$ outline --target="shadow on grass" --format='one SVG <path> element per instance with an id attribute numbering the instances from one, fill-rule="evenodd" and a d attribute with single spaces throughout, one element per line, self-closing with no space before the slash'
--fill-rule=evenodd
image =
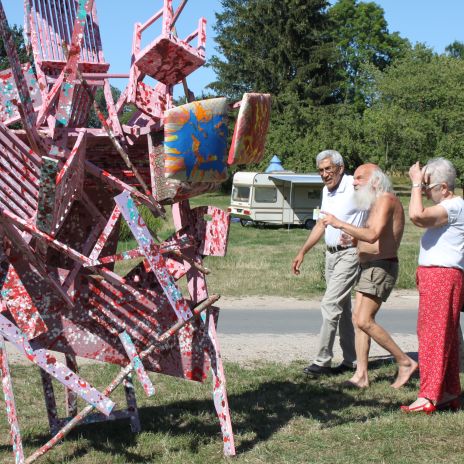
<path id="1" fill-rule="evenodd" d="M 398 408 L 399 404 L 370 389 L 361 391 L 351 391 L 342 387 L 341 383 L 347 376 L 310 379 L 293 368 L 285 370 L 288 378 L 283 377 L 266 380 L 265 370 L 260 372 L 257 381 L 251 376 L 238 388 L 230 376 L 229 401 L 234 432 L 239 438 L 236 452 L 243 453 L 266 441 L 295 418 L 306 418 L 318 423 L 321 428 L 330 428 L 353 422 L 363 422 Z M 152 434 L 151 441 L 169 437 L 169 448 L 171 452 L 187 450 L 194 454 L 198 453 L 200 448 L 217 440 L 220 435 L 219 423 L 216 417 L 212 400 L 208 398 L 183 400 L 155 406 L 144 406 L 139 409 L 143 433 Z M 139 444 L 137 435 L 130 433 L 128 421 L 124 420 L 105 424 L 81 426 L 67 437 L 65 441 L 76 441 L 78 446 L 67 459 L 76 458 L 92 449 L 98 452 L 121 455 L 126 462 L 141 462 L 145 457 L 134 451 Z M 369 367 L 375 383 L 384 380 L 393 380 L 394 374 L 383 367 L 393 362 L 389 356 L 372 360 Z M 33 436 L 26 440 L 28 445 L 43 443 L 42 437 Z M 160 455 L 166 450 L 155 446 L 150 452 Z M 240 368 L 234 374 L 239 374 Z"/>

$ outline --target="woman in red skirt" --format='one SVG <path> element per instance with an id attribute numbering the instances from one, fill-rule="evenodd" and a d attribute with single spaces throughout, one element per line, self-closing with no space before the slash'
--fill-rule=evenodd
<path id="1" fill-rule="evenodd" d="M 422 170 L 418 162 L 411 167 L 409 173 L 412 183 L 411 198 L 409 208 L 409 215 L 414 225 L 427 229 L 421 239 L 417 280 L 419 295 L 419 306 L 417 330 L 419 347 L 420 390 L 417 398 L 411 405 L 400 407 L 404 412 L 424 412 L 429 414 L 438 409 L 456 409 L 460 408 L 459 351 L 459 327 L 460 311 L 464 302 L 464 200 L 454 193 L 456 173 L 452 164 L 444 158 L 437 158 L 429 161 Z M 422 192 L 435 204 L 429 207 L 423 207 Z"/>

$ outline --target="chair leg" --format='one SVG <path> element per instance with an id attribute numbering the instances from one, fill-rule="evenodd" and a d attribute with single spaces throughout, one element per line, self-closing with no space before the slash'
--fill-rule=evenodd
<path id="1" fill-rule="evenodd" d="M 56 400 L 52 383 L 51 376 L 47 373 L 41 368 L 39 368 L 43 387 L 44 395 L 45 402 L 47 411 L 50 432 L 52 436 L 56 434 L 60 429 L 59 418 L 58 419 Z"/>
<path id="2" fill-rule="evenodd" d="M 134 386 L 132 380 L 132 376 L 130 373 L 124 380 L 123 382 L 125 393 L 128 409 L 130 413 L 130 425 L 132 433 L 138 433 L 141 431 L 141 427 L 138 408 L 137 406 Z"/>
<path id="3" fill-rule="evenodd" d="M 65 391 L 66 397 L 66 412 L 68 417 L 74 417 L 77 413 L 77 394 L 66 387 Z M 73 372 L 78 373 L 78 368 L 77 361 L 75 356 L 71 354 L 65 354 L 66 363 L 67 367 L 73 371 Z"/>
<path id="4" fill-rule="evenodd" d="M 0 366 L 3 391 L 6 405 L 6 409 L 8 413 L 8 420 L 10 427 L 10 435 L 16 464 L 24 464 L 24 457 L 21 435 L 19 426 L 11 377 L 10 374 L 7 354 L 5 345 L 4 338 L 0 336 Z"/>
<path id="5" fill-rule="evenodd" d="M 213 378 L 213 397 L 215 407 L 219 420 L 223 437 L 223 441 L 224 455 L 229 456 L 235 456 L 234 436 L 232 428 L 226 388 L 226 381 L 223 368 L 222 359 L 220 353 L 220 349 L 217 337 L 213 315 L 209 313 L 208 322 L 208 333 L 211 343 L 210 354 L 212 378 Z"/>

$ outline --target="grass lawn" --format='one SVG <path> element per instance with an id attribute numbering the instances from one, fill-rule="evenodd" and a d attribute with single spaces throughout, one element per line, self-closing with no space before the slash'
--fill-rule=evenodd
<path id="1" fill-rule="evenodd" d="M 373 366 L 370 372 L 372 387 L 361 392 L 345 389 L 339 385 L 349 374 L 335 378 L 308 379 L 301 371 L 305 364 L 302 360 L 289 365 L 261 363 L 246 369 L 235 363 L 226 364 L 229 400 L 236 441 L 237 456 L 233 463 L 339 463 L 348 464 L 371 463 L 464 463 L 464 442 L 461 437 L 464 426 L 464 413 L 441 412 L 431 415 L 401 413 L 399 406 L 414 401 L 418 388 L 418 380 L 414 379 L 399 392 L 389 387 L 395 375 L 395 366 L 389 363 Z M 159 375 L 151 374 L 157 393 L 153 398 L 146 398 L 139 384 L 135 381 L 143 431 L 136 436 L 130 432 L 128 420 L 79 427 L 39 462 L 50 463 L 114 464 L 125 463 L 209 463 L 232 462 L 222 456 L 222 439 L 211 396 L 211 378 L 203 385 Z M 209 293 L 220 293 L 227 296 L 274 295 L 304 298 L 323 292 L 324 245 L 320 244 L 308 254 L 299 277 L 292 276 L 290 270 L 291 261 L 309 233 L 302 229 L 242 227 L 234 222 L 231 226 L 228 254 L 226 258 L 206 258 L 206 264 L 213 272 L 208 278 Z M 14 365 L 12 369 L 14 388 L 26 455 L 30 454 L 48 440 L 48 429 L 40 379 L 36 368 Z M 400 275 L 397 287 L 414 289 L 419 237 L 422 232 L 408 221 L 400 251 Z M 82 375 L 100 389 L 105 388 L 119 368 L 109 365 L 84 365 L 81 369 Z M 13 462 L 6 416 L 0 413 L 0 463 Z M 192 205 L 212 204 L 225 209 L 229 203 L 229 196 L 209 194 L 192 200 Z M 158 234 L 164 239 L 173 231 L 172 219 L 157 227 Z M 122 389 L 118 388 L 113 397 L 117 404 L 124 407 Z M 135 241 L 120 242 L 120 251 L 136 247 Z M 131 263 L 118 263 L 117 271 L 124 275 Z M 64 398 L 62 386 L 55 383 L 58 398 Z M 64 416 L 63 404 L 59 404 L 59 415 Z M 407 205 L 407 197 L 401 200 Z"/>
<path id="2" fill-rule="evenodd" d="M 233 461 L 239 463 L 337 463 L 349 464 L 370 463 L 464 463 L 464 442 L 461 438 L 464 425 L 464 413 L 439 412 L 428 417 L 424 414 L 408 415 L 399 411 L 399 406 L 414 400 L 417 389 L 417 378 L 399 392 L 389 386 L 395 374 L 394 364 L 384 364 L 371 369 L 372 387 L 359 392 L 343 388 L 339 385 L 349 374 L 335 378 L 309 379 L 302 373 L 303 362 L 289 365 L 261 364 L 253 369 L 244 369 L 236 364 L 226 364 L 230 406 L 236 442 L 237 456 Z M 204 384 L 191 383 L 159 375 L 151 375 L 158 392 L 152 399 L 146 398 L 137 381 L 138 399 L 143 431 L 136 436 L 130 432 L 128 420 L 79 427 L 39 462 L 50 463 L 114 464 L 139 463 L 199 463 L 233 462 L 222 457 L 222 440 L 211 397 L 211 379 Z M 13 365 L 12 372 L 24 441 L 28 455 L 47 440 L 48 432 L 45 409 L 41 395 L 41 387 L 37 369 Z M 112 366 L 85 365 L 80 371 L 99 388 L 107 384 L 117 370 Z M 0 463 L 13 462 L 5 414 L 0 414 Z M 122 405 L 122 392 L 118 388 L 114 398 Z M 62 389 L 57 386 L 58 398 Z"/>
<path id="3" fill-rule="evenodd" d="M 228 250 L 226 257 L 206 257 L 205 264 L 213 272 L 208 277 L 208 286 L 211 293 L 219 293 L 226 296 L 256 296 L 261 295 L 306 298 L 323 293 L 325 288 L 324 273 L 324 253 L 325 247 L 323 241 L 306 255 L 300 276 L 296 277 L 291 272 L 291 263 L 294 257 L 307 238 L 309 232 L 304 229 L 293 227 L 243 227 L 238 223 L 231 223 Z M 409 289 L 415 288 L 415 272 L 417 264 L 420 237 L 424 231 L 415 226 L 407 219 L 403 239 L 399 250 L 400 272 L 396 288 Z M 191 206 L 214 205 L 226 210 L 229 203 L 229 196 L 216 194 L 207 194 L 191 200 Z M 166 238 L 173 230 L 172 220 L 168 219 L 158 231 L 161 237 Z M 127 262 L 119 263 L 117 271 L 124 274 L 131 265 Z M 120 248 L 126 250 L 136 246 L 134 241 L 120 243 Z M 409 196 L 400 196 L 407 214 Z"/>

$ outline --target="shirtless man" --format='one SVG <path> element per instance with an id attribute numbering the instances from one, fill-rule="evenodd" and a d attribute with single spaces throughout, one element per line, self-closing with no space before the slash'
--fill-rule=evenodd
<path id="1" fill-rule="evenodd" d="M 375 317 L 382 303 L 386 301 L 392 290 L 398 275 L 398 262 L 397 253 L 404 230 L 404 211 L 400 201 L 392 192 L 391 182 L 376 164 L 366 164 L 359 167 L 354 174 L 355 201 L 360 209 L 370 210 L 365 226 L 359 228 L 341 221 L 334 216 L 325 212 L 322 221 L 325 226 L 330 225 L 350 235 L 358 240 L 358 249 L 360 264 L 360 270 L 355 287 L 356 295 L 353 319 L 355 330 L 355 344 L 357 360 L 357 367 L 353 376 L 346 384 L 353 387 L 364 388 L 369 386 L 368 371 L 368 357 L 371 337 L 394 357 L 398 364 L 398 375 L 391 387 L 399 388 L 405 384 L 417 367 L 417 363 L 401 350 L 385 329 L 376 323 Z"/>

